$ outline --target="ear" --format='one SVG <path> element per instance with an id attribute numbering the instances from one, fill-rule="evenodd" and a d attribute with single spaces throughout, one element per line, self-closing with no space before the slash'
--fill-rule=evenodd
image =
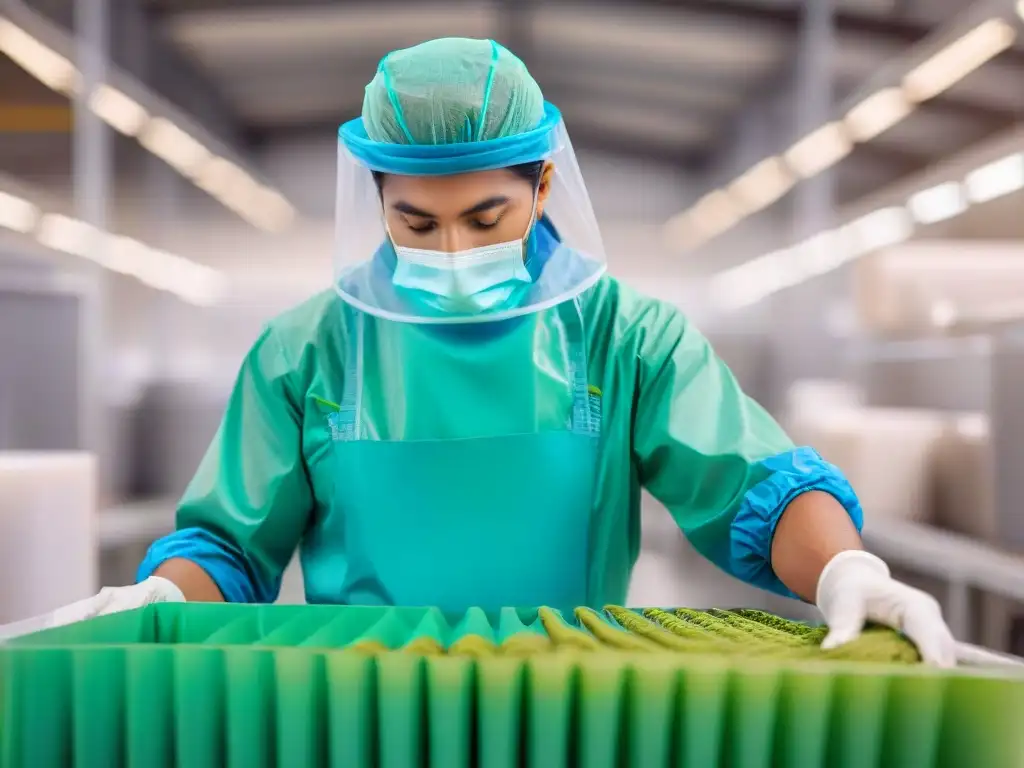
<path id="1" fill-rule="evenodd" d="M 542 217 L 547 199 L 549 198 L 551 192 L 555 167 L 553 161 L 546 161 L 542 170 L 538 186 L 537 199 L 537 211 L 536 216 L 538 220 Z"/>

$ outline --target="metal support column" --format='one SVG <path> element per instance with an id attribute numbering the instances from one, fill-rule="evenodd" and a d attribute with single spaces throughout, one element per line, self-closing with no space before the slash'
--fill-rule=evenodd
<path id="1" fill-rule="evenodd" d="M 830 301 L 841 296 L 842 275 L 832 273 L 785 291 L 772 299 L 774 363 L 772 392 L 774 405 L 779 406 L 792 382 L 800 378 L 835 375 L 839 366 L 836 352 L 827 331 L 824 314 Z M 805 0 L 791 94 L 791 113 L 794 117 L 790 138 L 797 139 L 817 129 L 831 118 L 834 104 L 834 60 L 836 48 L 835 0 Z M 833 225 L 835 210 L 835 174 L 827 171 L 796 185 L 791 200 L 790 236 L 793 241 L 800 241 Z"/>
<path id="2" fill-rule="evenodd" d="M 1010 551 L 1024 552 L 1024 436 L 1024 410 L 1021 406 L 1021 393 L 1024 389 L 1024 325 L 1005 328 L 995 335 L 992 351 L 988 411 L 993 446 L 997 532 L 1001 546 Z"/>
<path id="3" fill-rule="evenodd" d="M 105 80 L 108 56 L 108 0 L 75 0 L 76 59 L 81 75 L 74 101 L 73 187 L 76 215 L 99 233 L 107 229 L 107 207 L 113 158 L 109 129 L 89 108 L 89 98 L 94 89 Z M 79 445 L 102 456 L 104 450 L 104 416 L 101 383 L 106 362 L 105 277 L 100 266 L 89 266 L 89 286 L 83 308 L 80 390 L 82 406 L 80 414 Z M 104 238 L 97 236 L 91 245 L 93 249 L 105 248 Z"/>
<path id="4" fill-rule="evenodd" d="M 139 235 L 143 241 L 158 248 L 168 248 L 182 219 L 181 200 L 185 184 L 180 175 L 161 159 L 147 152 L 141 159 L 142 178 L 133 178 L 131 183 L 141 183 L 144 193 L 145 204 L 137 224 L 140 230 Z M 150 48 L 145 45 L 151 22 L 146 9 L 136 0 L 110 0 L 123 40 L 122 55 L 129 70 L 145 82 L 151 82 L 156 64 Z M 140 285 L 133 285 L 133 289 L 146 292 L 146 328 L 150 349 L 160 351 L 152 357 L 152 373 L 159 378 L 168 374 L 168 367 L 174 345 L 174 318 L 181 302 L 170 293 L 152 290 Z"/>

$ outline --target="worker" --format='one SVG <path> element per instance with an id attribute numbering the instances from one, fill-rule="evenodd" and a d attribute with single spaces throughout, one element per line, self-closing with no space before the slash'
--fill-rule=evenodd
<path id="1" fill-rule="evenodd" d="M 366 89 L 361 116 L 339 130 L 336 268 L 334 288 L 271 321 L 244 360 L 219 430 L 177 510 L 177 531 L 151 545 L 134 586 L 105 590 L 78 610 L 81 617 L 157 601 L 274 602 L 287 564 L 300 548 L 307 600 L 313 603 L 438 606 L 452 612 L 470 607 L 623 604 L 640 545 L 641 488 L 659 498 L 697 551 L 734 578 L 772 592 L 816 603 L 830 629 L 827 647 L 852 640 L 869 620 L 903 630 L 930 663 L 954 664 L 954 642 L 934 598 L 893 579 L 885 564 L 861 547 L 862 509 L 846 478 L 809 447 L 795 447 L 763 408 L 746 396 L 705 339 L 675 306 L 644 297 L 607 274 L 601 238 L 562 118 L 519 59 L 492 40 L 440 39 L 387 55 Z"/>

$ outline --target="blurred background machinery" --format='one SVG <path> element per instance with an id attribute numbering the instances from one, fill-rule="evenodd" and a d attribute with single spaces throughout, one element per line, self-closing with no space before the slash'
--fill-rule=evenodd
<path id="1" fill-rule="evenodd" d="M 748 391 L 783 421 L 798 442 L 812 443 L 849 474 L 866 503 L 869 544 L 912 580 L 941 596 L 959 639 L 1024 652 L 1024 349 L 1024 2 L 943 0 L 641 0 L 585 3 L 566 0 L 389 0 L 379 3 L 302 0 L 0 0 L 0 561 L 36 563 L 47 554 L 46 532 L 77 531 L 84 556 L 50 563 L 54 580 L 73 581 L 84 596 L 101 584 L 127 583 L 147 543 L 173 525 L 173 507 L 214 432 L 241 358 L 267 318 L 330 285 L 336 126 L 359 113 L 363 87 L 387 51 L 438 36 L 493 37 L 517 52 L 564 114 L 594 201 L 614 276 L 680 307 L 707 333 Z M 630 597 L 634 604 L 752 605 L 799 617 L 811 611 L 735 584 L 693 554 L 656 501 L 647 500 L 643 552 Z M 90 504 L 73 504 L 89 485 L 67 451 L 95 452 L 99 472 Z M 28 508 L 56 511 L 31 542 L 13 539 Z M 291 573 L 282 600 L 301 600 L 301 579 Z M 25 457 L 53 464 L 26 482 Z M 59 596 L 43 589 L 31 607 L 42 612 Z M 5 582 L 29 565 L 5 569 Z"/>

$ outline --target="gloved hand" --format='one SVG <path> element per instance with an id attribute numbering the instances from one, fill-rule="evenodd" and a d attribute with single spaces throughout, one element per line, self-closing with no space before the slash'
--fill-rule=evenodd
<path id="1" fill-rule="evenodd" d="M 887 566 L 880 558 L 863 551 L 844 551 L 834 557 L 822 571 L 817 585 L 816 602 L 830 630 L 821 647 L 828 649 L 844 644 L 859 636 L 867 620 L 899 630 L 916 645 L 924 661 L 942 667 L 953 667 L 956 663 L 956 643 L 942 616 L 939 604 L 932 596 L 893 579 Z"/>
<path id="2" fill-rule="evenodd" d="M 185 602 L 184 595 L 174 583 L 164 578 L 153 576 L 135 585 L 103 588 L 97 595 L 57 609 L 53 612 L 0 627 L 0 640 L 77 622 L 103 615 L 136 609 L 152 603 L 165 602 Z"/>

